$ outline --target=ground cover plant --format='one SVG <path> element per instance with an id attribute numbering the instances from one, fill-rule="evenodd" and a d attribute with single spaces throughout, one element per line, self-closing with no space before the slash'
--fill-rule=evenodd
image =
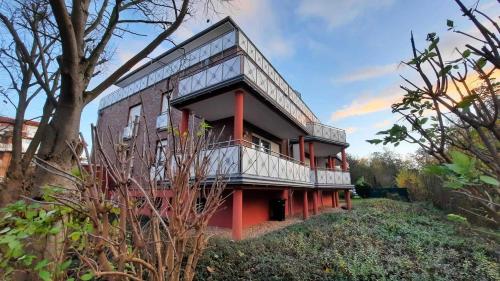
<path id="1" fill-rule="evenodd" d="M 213 239 L 198 266 L 197 280 L 500 280 L 498 236 L 494 234 L 486 235 L 479 228 L 473 228 L 462 222 L 453 221 L 453 217 L 434 208 L 428 203 L 409 203 L 384 199 L 366 199 L 355 201 L 354 211 L 343 213 L 329 213 L 314 217 L 309 220 L 263 236 L 259 238 L 236 242 L 221 238 Z"/>

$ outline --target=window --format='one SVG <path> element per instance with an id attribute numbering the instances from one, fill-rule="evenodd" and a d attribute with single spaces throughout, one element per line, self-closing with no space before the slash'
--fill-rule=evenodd
<path id="1" fill-rule="evenodd" d="M 272 152 L 271 151 L 271 145 L 270 141 L 265 140 L 260 137 L 258 137 L 254 135 L 253 137 L 252 135 L 252 148 L 268 153 Z"/>
<path id="2" fill-rule="evenodd" d="M 157 142 L 156 155 L 156 163 L 161 164 L 166 160 L 166 155 L 165 153 L 167 148 L 168 142 L 168 140 L 162 140 Z"/>
<path id="3" fill-rule="evenodd" d="M 130 107 L 128 117 L 128 123 L 129 125 L 133 124 L 133 123 L 136 119 L 136 117 L 140 117 L 141 113 L 141 104 L 139 104 L 132 107 Z"/>
<path id="4" fill-rule="evenodd" d="M 165 93 L 162 96 L 161 110 L 161 114 L 168 114 L 168 95 L 171 93 L 169 92 Z"/>

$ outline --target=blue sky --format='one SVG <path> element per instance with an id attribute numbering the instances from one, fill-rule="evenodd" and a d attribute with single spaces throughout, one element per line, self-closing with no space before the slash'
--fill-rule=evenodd
<path id="1" fill-rule="evenodd" d="M 348 133 L 349 153 L 359 156 L 365 156 L 374 151 L 381 151 L 383 147 L 369 144 L 364 140 L 373 138 L 376 132 L 389 127 L 397 119 L 390 112 L 390 105 L 402 95 L 398 88 L 401 80 L 398 75 L 407 71 L 398 63 L 410 55 L 409 37 L 412 29 L 418 42 L 423 46 L 427 32 L 437 32 L 441 37 L 441 41 L 446 55 L 453 56 L 452 46 L 463 46 L 465 41 L 463 37 L 446 30 L 446 19 L 452 19 L 464 30 L 470 29 L 470 25 L 460 14 L 454 2 L 442 0 L 292 0 L 288 1 L 248 0 L 237 0 L 216 8 L 219 14 L 205 13 L 202 6 L 195 7 L 196 17 L 190 18 L 174 37 L 174 41 L 180 42 L 228 14 L 234 19 L 289 83 L 292 87 L 302 93 L 303 99 L 324 123 L 346 129 Z M 147 39 L 141 38 L 127 38 L 126 44 L 117 41 L 114 59 L 107 69 L 111 70 L 138 51 Z M 89 140 L 90 123 L 96 123 L 98 99 L 85 108 L 80 128 Z M 494 0 L 483 0 L 479 3 L 492 15 L 499 16 L 499 4 Z M 402 145 L 394 149 L 401 154 L 413 152 L 415 147 L 408 145 Z M 2 114 L 13 115 L 12 109 L 3 103 L 0 107 Z M 36 116 L 43 104 L 34 104 L 29 116 Z M 154 54 L 159 54 L 172 46 L 165 42 Z M 476 1 L 464 1 L 470 5 Z M 212 21 L 207 23 L 207 17 Z"/>

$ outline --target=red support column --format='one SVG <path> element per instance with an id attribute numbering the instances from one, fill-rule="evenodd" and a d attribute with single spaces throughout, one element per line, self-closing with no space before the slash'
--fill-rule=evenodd
<path id="1" fill-rule="evenodd" d="M 336 206 L 339 207 L 340 207 L 340 200 L 339 191 L 336 191 Z"/>
<path id="2" fill-rule="evenodd" d="M 344 146 L 342 149 L 341 156 L 342 154 L 342 171 L 345 172 L 347 171 L 347 160 L 345 148 Z"/>
<path id="3" fill-rule="evenodd" d="M 301 164 L 305 164 L 305 149 L 304 138 L 303 136 L 299 136 L 299 154 Z"/>
<path id="4" fill-rule="evenodd" d="M 304 190 L 303 199 L 303 216 L 304 220 L 308 218 L 309 216 L 308 199 L 308 194 L 307 190 Z"/>
<path id="5" fill-rule="evenodd" d="M 315 170 L 316 166 L 315 160 L 314 145 L 312 142 L 309 142 L 309 148 L 310 164 L 310 168 L 313 170 Z"/>
<path id="6" fill-rule="evenodd" d="M 347 210 L 351 210 L 352 208 L 352 204 L 350 194 L 350 190 L 345 190 L 344 194 L 346 203 L 346 206 Z"/>
<path id="7" fill-rule="evenodd" d="M 314 190 L 313 193 L 313 215 L 317 215 L 318 213 L 318 190 Z"/>
<path id="8" fill-rule="evenodd" d="M 336 165 L 336 159 L 334 156 L 332 159 L 332 168 L 335 169 Z"/>
<path id="9" fill-rule="evenodd" d="M 181 117 L 180 128 L 179 128 L 181 136 L 188 132 L 189 126 L 190 109 L 182 109 L 182 113 Z"/>
<path id="10" fill-rule="evenodd" d="M 332 191 L 331 198 L 332 196 L 331 200 L 332 198 L 332 208 L 335 208 L 336 207 L 335 200 L 335 191 Z"/>
<path id="11" fill-rule="evenodd" d="M 285 218 L 288 214 L 289 216 L 289 189 L 287 188 L 285 188 L 282 192 L 281 198 L 284 200 L 285 200 Z"/>
<path id="12" fill-rule="evenodd" d="M 234 124 L 234 134 L 233 136 L 236 143 L 241 143 L 243 139 L 243 129 L 244 107 L 244 92 L 241 90 L 237 90 L 235 93 Z"/>
<path id="13" fill-rule="evenodd" d="M 241 188 L 237 188 L 233 190 L 232 223 L 232 238 L 235 240 L 241 240 L 242 238 L 242 233 L 243 225 L 242 218 L 243 192 Z"/>

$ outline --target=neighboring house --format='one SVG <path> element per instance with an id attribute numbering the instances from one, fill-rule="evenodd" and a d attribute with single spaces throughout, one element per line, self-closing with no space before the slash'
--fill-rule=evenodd
<path id="1" fill-rule="evenodd" d="M 10 162 L 12 155 L 12 138 L 15 119 L 7 117 L 0 116 L 0 181 L 3 181 L 6 175 Z M 30 143 L 36 132 L 39 123 L 35 121 L 28 120 L 24 122 L 22 133 L 22 152 L 24 153 L 27 149 Z"/>
<path id="2" fill-rule="evenodd" d="M 230 176 L 227 188 L 230 196 L 221 210 L 215 214 L 210 224 L 215 226 L 231 228 L 235 239 L 241 239 L 243 228 L 263 222 L 270 219 L 270 211 L 284 199 L 284 211 L 286 216 L 302 214 L 306 219 L 311 211 L 315 215 L 322 206 L 339 207 L 339 191 L 344 192 L 347 209 L 351 208 L 350 192 L 352 188 L 345 151 L 348 146 L 344 130 L 322 124 L 301 98 L 301 94 L 294 90 L 262 54 L 239 27 L 230 18 L 226 18 L 156 58 L 150 63 L 137 69 L 116 83 L 120 89 L 103 98 L 100 104 L 98 126 L 104 133 L 110 131 L 116 136 L 129 137 L 133 130 L 132 124 L 136 116 L 144 115 L 153 147 L 165 145 L 168 134 L 166 128 L 170 120 L 182 130 L 190 130 L 200 119 L 210 124 L 215 131 L 224 128 L 221 141 L 231 141 L 230 147 L 225 149 L 221 161 L 230 168 Z M 166 112 L 167 104 L 166 93 L 172 93 L 171 105 L 173 109 L 170 117 Z M 144 123 L 138 129 L 140 134 L 145 132 Z M 105 149 L 111 152 L 112 146 L 107 145 Z"/>

